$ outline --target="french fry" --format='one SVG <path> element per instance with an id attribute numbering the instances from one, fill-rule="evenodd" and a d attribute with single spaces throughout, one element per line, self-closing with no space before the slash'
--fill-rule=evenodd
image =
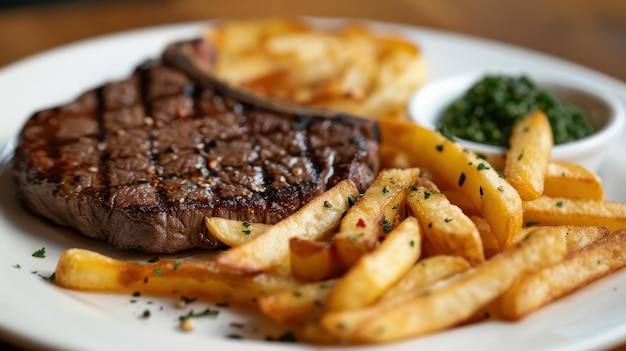
<path id="1" fill-rule="evenodd" d="M 385 239 L 376 250 L 361 257 L 346 273 L 333 289 L 328 297 L 326 304 L 326 311 L 338 311 L 365 306 L 373 302 L 379 297 L 392 285 L 397 281 L 413 266 L 420 256 L 422 235 L 418 221 L 412 217 L 408 217 L 389 233 Z"/>
<path id="2" fill-rule="evenodd" d="M 554 226 L 563 225 L 586 226 L 598 226 L 607 227 L 611 232 L 626 227 L 626 204 L 617 202 L 598 200 L 575 200 L 567 198 L 552 198 L 543 196 L 535 200 L 523 202 L 524 216 L 524 222 L 528 225 Z"/>
<path id="3" fill-rule="evenodd" d="M 470 218 L 477 228 L 483 245 L 483 249 L 486 260 L 490 258 L 501 251 L 497 239 L 491 231 L 489 225 L 484 218 L 474 215 L 469 217 Z M 515 238 L 512 240 L 516 240 Z"/>
<path id="4" fill-rule="evenodd" d="M 450 277 L 456 274 L 464 272 L 470 268 L 470 264 L 466 259 L 456 256 L 438 255 L 422 259 L 416 263 L 406 275 L 397 283 L 389 289 L 381 296 L 380 301 L 384 301 L 396 299 L 401 296 L 408 295 L 416 296 L 416 292 L 439 281 Z"/>
<path id="5" fill-rule="evenodd" d="M 283 325 L 292 327 L 305 325 L 316 309 L 321 310 L 326 299 L 329 293 L 336 283 L 337 279 L 332 279 L 325 281 L 311 283 L 284 290 L 266 294 L 261 296 L 258 300 L 259 309 L 267 316 L 276 322 Z"/>
<path id="6" fill-rule="evenodd" d="M 439 255 L 420 260 L 399 282 L 395 284 L 373 305 L 366 307 L 334 312 L 328 312 L 321 316 L 321 324 L 323 328 L 338 338 L 348 338 L 363 321 L 373 317 L 386 307 L 393 307 L 410 300 L 415 297 L 420 295 L 434 284 L 445 284 L 456 279 L 455 275 L 459 274 L 470 268 L 469 262 L 461 257 Z"/>
<path id="7" fill-rule="evenodd" d="M 339 231 L 333 238 L 337 253 L 344 266 L 348 268 L 364 254 L 374 249 L 379 239 L 384 233 L 383 228 L 385 221 L 389 221 L 385 216 L 394 206 L 398 210 L 406 195 L 406 189 L 417 180 L 420 174 L 420 169 L 416 168 L 408 169 L 386 169 L 381 171 L 374 182 L 350 209 L 342 220 Z"/>
<path id="8" fill-rule="evenodd" d="M 407 203 L 413 215 L 417 217 L 422 225 L 425 236 L 439 254 L 460 256 L 465 258 L 473 265 L 478 265 L 484 261 L 484 254 L 482 242 L 476 225 L 462 211 L 459 207 L 451 204 L 444 194 L 439 191 L 433 191 L 420 186 L 412 188 L 408 193 Z"/>
<path id="9" fill-rule="evenodd" d="M 261 235 L 243 244 L 223 252 L 217 255 L 216 261 L 220 266 L 245 272 L 260 272 L 276 268 L 288 272 L 290 268 L 289 242 L 292 237 L 299 237 L 305 239 L 317 240 L 323 237 L 338 225 L 341 218 L 349 207 L 349 197 L 359 197 L 359 191 L 351 180 L 344 180 L 303 206 L 299 211 L 277 223 Z"/>
<path id="10" fill-rule="evenodd" d="M 503 171 L 509 181 L 518 192 L 522 200 L 532 200 L 537 198 L 543 194 L 544 184 L 553 145 L 553 141 L 552 132 L 549 121 L 544 113 L 539 110 L 530 114 L 515 124 L 511 132 L 510 142 L 510 146 L 506 153 L 506 157 L 505 166 Z"/>
<path id="11" fill-rule="evenodd" d="M 210 233 L 223 243 L 231 247 L 238 246 L 258 236 L 271 227 L 271 225 L 262 223 L 252 223 L 218 217 L 205 217 L 205 224 Z"/>
<path id="12" fill-rule="evenodd" d="M 408 98 L 426 81 L 426 66 L 424 56 L 415 44 L 396 35 L 375 32 L 363 26 L 352 24 L 333 31 L 314 28 L 303 21 L 284 19 L 267 19 L 252 21 L 234 21 L 224 22 L 207 30 L 204 36 L 215 48 L 216 58 L 214 71 L 217 77 L 231 84 L 256 93 L 306 106 L 324 107 L 370 118 L 408 118 L 404 107 Z"/>
<path id="13" fill-rule="evenodd" d="M 461 278 L 433 291 L 392 307 L 384 309 L 371 318 L 365 320 L 356 329 L 350 339 L 356 342 L 381 343 L 424 334 L 447 328 L 462 322 L 470 317 L 478 310 L 496 298 L 513 284 L 517 278 L 562 260 L 566 253 L 566 248 L 558 232 L 547 229 L 538 229 L 530 234 L 528 238 L 519 245 L 496 256 L 477 267 L 466 272 Z"/>
<path id="14" fill-rule="evenodd" d="M 412 166 L 426 169 L 432 172 L 434 181 L 443 189 L 458 188 L 465 194 L 488 222 L 501 247 L 507 246 L 521 226 L 523 217 L 521 200 L 517 192 L 489 163 L 466 150 L 462 146 L 447 139 L 440 134 L 414 124 L 405 122 L 388 120 L 381 120 L 379 122 L 382 142 L 401 149 L 419 150 L 408 155 Z"/>
<path id="15" fill-rule="evenodd" d="M 574 253 L 592 244 L 603 240 L 607 238 L 610 232 L 607 227 L 591 226 L 579 226 L 564 225 L 560 226 L 553 226 L 553 230 L 558 230 L 562 236 L 562 240 L 566 243 L 569 253 Z M 515 244 L 523 240 L 530 231 L 540 228 L 540 225 L 522 228 L 512 242 Z"/>
<path id="16" fill-rule="evenodd" d="M 604 200 L 604 187 L 601 179 L 598 175 L 582 166 L 570 163 L 558 162 L 551 162 L 548 167 L 544 185 L 544 195 L 550 197 L 565 197 L 580 200 Z"/>
<path id="17" fill-rule="evenodd" d="M 411 163 L 409 160 L 409 156 L 407 150 L 400 149 L 386 143 L 382 143 L 379 148 L 379 159 L 381 163 L 381 168 L 398 168 L 402 169 L 411 167 Z"/>
<path id="18" fill-rule="evenodd" d="M 404 291 L 390 298 L 378 300 L 375 304 L 365 307 L 333 312 L 327 312 L 321 316 L 320 323 L 324 329 L 334 336 L 343 340 L 353 340 L 355 332 L 365 323 L 375 318 L 381 311 L 385 311 L 393 309 L 400 305 L 411 301 L 415 298 L 424 294 L 429 294 L 435 288 L 441 288 L 459 279 L 463 273 L 458 273 L 446 277 L 431 284 L 422 286 L 415 286 L 413 290 L 408 291 Z"/>
<path id="19" fill-rule="evenodd" d="M 296 237 L 290 240 L 291 273 L 297 280 L 313 282 L 335 277 L 344 270 L 337 256 L 331 243 L 318 241 L 304 240 Z"/>
<path id="20" fill-rule="evenodd" d="M 245 274 L 222 269 L 212 261 L 186 261 L 164 260 L 149 264 L 125 262 L 87 250 L 77 249 L 69 249 L 60 256 L 55 272 L 55 283 L 64 288 L 86 291 L 92 291 L 126 293 L 139 292 L 145 295 L 170 296 L 192 296 L 216 302 L 228 302 L 241 307 L 257 309 L 255 300 L 263 294 L 292 288 L 296 286 L 296 282 L 292 277 L 269 274 Z"/>
<path id="21" fill-rule="evenodd" d="M 626 266 L 626 229 L 613 233 L 607 240 L 600 241 L 583 248 L 571 257 L 562 262 L 550 267 L 545 268 L 518 281 L 502 295 L 500 307 L 502 317 L 515 320 L 523 317 L 543 306 L 617 270 Z"/>
<path id="22" fill-rule="evenodd" d="M 480 215 L 480 212 L 463 192 L 458 189 L 442 189 L 442 191 L 451 203 L 459 207 L 466 215 L 471 216 L 473 215 L 478 216 Z"/>

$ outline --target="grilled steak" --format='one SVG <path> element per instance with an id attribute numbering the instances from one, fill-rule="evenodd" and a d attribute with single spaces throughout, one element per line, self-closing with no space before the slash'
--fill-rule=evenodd
<path id="1" fill-rule="evenodd" d="M 190 44 L 168 48 L 165 60 L 143 64 L 126 80 L 109 83 L 87 92 L 69 104 L 35 113 L 26 123 L 21 133 L 13 164 L 13 174 L 19 198 L 27 208 L 57 224 L 73 228 L 86 236 L 106 241 L 116 248 L 156 253 L 170 253 L 192 248 L 214 248 L 222 245 L 206 231 L 204 216 L 216 216 L 253 222 L 274 223 L 293 213 L 314 197 L 344 178 L 353 179 L 362 190 L 371 184 L 378 170 L 377 155 L 377 128 L 373 122 L 353 117 L 298 109 L 242 94 L 198 74 L 183 52 Z"/>

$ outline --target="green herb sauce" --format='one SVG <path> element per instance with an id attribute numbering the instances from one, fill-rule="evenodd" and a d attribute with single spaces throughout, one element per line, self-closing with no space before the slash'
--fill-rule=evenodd
<path id="1" fill-rule="evenodd" d="M 494 75 L 487 75 L 468 90 L 464 96 L 456 100 L 444 111 L 439 128 L 443 132 L 468 140 L 486 144 L 508 147 L 511 130 L 514 124 L 523 117 L 536 110 L 541 110 L 546 114 L 552 128 L 555 144 L 560 144 L 580 139 L 591 134 L 593 131 L 583 111 L 578 107 L 562 104 L 548 92 L 539 88 L 526 76 L 517 77 Z"/>

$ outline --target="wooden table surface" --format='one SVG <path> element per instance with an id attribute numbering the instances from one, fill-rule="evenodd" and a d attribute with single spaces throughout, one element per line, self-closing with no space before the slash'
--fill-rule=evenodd
<path id="1" fill-rule="evenodd" d="M 54 4 L 19 6 L 2 9 L 9 1 L 0 0 L 0 68 L 25 57 L 67 43 L 99 35 L 148 26 L 218 18 L 243 18 L 304 15 L 331 17 L 361 18 L 409 24 L 478 36 L 532 49 L 578 63 L 626 82 L 626 0 L 555 0 L 551 1 L 535 0 L 476 0 L 472 1 L 456 0 L 390 0 L 386 1 L 358 0 L 333 1 L 325 0 L 292 1 L 288 0 L 219 0 L 143 0 L 121 1 L 67 1 Z M 0 342 L 0 350 L 9 348 Z M 626 350 L 625 345 L 614 350 Z M 13 1 L 20 5 L 20 0 Z"/>

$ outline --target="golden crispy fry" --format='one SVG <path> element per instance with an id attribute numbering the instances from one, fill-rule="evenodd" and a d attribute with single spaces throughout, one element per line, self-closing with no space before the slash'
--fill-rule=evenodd
<path id="1" fill-rule="evenodd" d="M 205 223 L 210 233 L 226 245 L 233 247 L 238 246 L 258 236 L 271 227 L 271 225 L 262 223 L 252 223 L 218 217 L 205 217 Z"/>
<path id="2" fill-rule="evenodd" d="M 447 139 L 440 134 L 414 124 L 399 121 L 379 120 L 382 143 L 398 148 L 402 148 L 416 151 L 408 155 L 412 165 L 432 172 L 434 181 L 443 189 L 457 188 L 465 194 L 488 222 L 501 247 L 506 246 L 512 239 L 522 224 L 522 209 L 521 200 L 516 190 L 491 167 L 489 163 L 466 150 L 462 146 Z"/>
<path id="3" fill-rule="evenodd" d="M 298 238 L 291 238 L 290 243 L 291 271 L 294 278 L 303 281 L 319 281 L 337 276 L 344 270 L 334 250 L 334 248 L 330 242 L 326 242 L 306 240 Z"/>
<path id="4" fill-rule="evenodd" d="M 626 266 L 626 231 L 622 230 L 611 235 L 607 240 L 598 242 L 582 249 L 564 261 L 550 267 L 545 268 L 518 281 L 501 296 L 501 316 L 510 319 L 519 319 L 541 307 L 610 273 Z"/>
<path id="5" fill-rule="evenodd" d="M 417 217 L 421 224 L 426 238 L 439 254 L 460 256 L 465 258 L 473 265 L 478 265 L 484 261 L 483 245 L 476 225 L 456 206 L 451 204 L 444 194 L 436 190 L 429 190 L 420 186 L 412 188 L 408 193 L 407 202 L 412 214 Z"/>
<path id="6" fill-rule="evenodd" d="M 411 167 L 411 163 L 409 159 L 410 158 L 408 150 L 400 149 L 391 145 L 387 143 L 382 143 L 379 148 L 379 157 L 381 164 L 381 168 L 398 168 L 402 169 Z"/>
<path id="7" fill-rule="evenodd" d="M 385 169 L 380 172 L 375 181 L 349 210 L 341 221 L 339 232 L 334 236 L 333 241 L 340 259 L 345 267 L 349 267 L 364 254 L 374 249 L 379 239 L 384 233 L 384 228 L 389 227 L 393 224 L 394 218 L 388 219 L 384 217 L 388 212 L 395 216 L 389 209 L 395 207 L 397 212 L 406 195 L 406 189 L 417 180 L 421 172 L 417 167 L 409 169 Z"/>
<path id="8" fill-rule="evenodd" d="M 363 321 L 374 317 L 386 306 L 392 307 L 410 300 L 420 295 L 434 284 L 445 284 L 444 280 L 451 279 L 447 282 L 457 279 L 452 277 L 470 268 L 469 262 L 461 257 L 439 255 L 420 260 L 399 282 L 394 285 L 372 306 L 335 312 L 328 312 L 321 316 L 322 327 L 338 338 L 348 338 Z"/>
<path id="9" fill-rule="evenodd" d="M 130 292 L 139 292 L 146 295 L 175 296 L 188 296 L 202 298 L 216 302 L 228 302 L 242 307 L 256 308 L 255 300 L 264 293 L 293 288 L 297 284 L 294 278 L 269 274 L 246 274 L 225 270 L 212 261 L 186 261 L 162 260 L 152 264 L 123 262 L 91 251 L 79 249 L 69 249 L 63 253 L 58 262 L 55 273 L 55 283 L 64 288 L 86 291 Z"/>
<path id="10" fill-rule="evenodd" d="M 294 214 L 277 223 L 258 237 L 243 244 L 221 253 L 216 257 L 216 261 L 219 265 L 244 272 L 258 272 L 278 267 L 286 271 L 290 270 L 289 240 L 294 237 L 315 240 L 321 238 L 338 225 L 341 218 L 349 207 L 349 197 L 359 196 L 358 190 L 353 182 L 349 180 L 344 180 L 311 201 Z"/>
<path id="11" fill-rule="evenodd" d="M 542 195 L 544 188 L 544 181 L 548 168 L 553 142 L 552 132 L 549 121 L 544 113 L 540 111 L 536 111 L 523 118 L 512 129 L 510 140 L 510 147 L 506 154 L 505 166 L 503 171 L 508 180 L 519 193 L 522 200 L 532 200 L 537 198 Z"/>
<path id="12" fill-rule="evenodd" d="M 591 226 L 578 226 L 565 225 L 561 226 L 553 226 L 553 229 L 561 232 L 562 237 L 567 246 L 569 253 L 574 253 L 593 243 L 606 239 L 610 232 L 607 227 Z M 540 227 L 540 225 L 522 228 L 512 242 L 515 244 L 523 240 L 528 233 Z"/>
<path id="13" fill-rule="evenodd" d="M 323 328 L 329 332 L 330 334 L 343 340 L 353 341 L 355 332 L 364 324 L 374 319 L 383 311 L 387 311 L 395 308 L 405 303 L 410 302 L 417 297 L 422 295 L 431 293 L 434 288 L 438 289 L 450 284 L 462 277 L 462 273 L 458 273 L 446 277 L 431 284 L 423 286 L 415 286 L 415 289 L 396 295 L 392 298 L 377 301 L 375 304 L 361 308 L 356 308 L 347 310 L 331 312 L 327 312 L 322 315 L 320 322 Z"/>
<path id="14" fill-rule="evenodd" d="M 336 285 L 337 279 L 306 284 L 286 290 L 265 294 L 258 299 L 258 306 L 263 313 L 270 318 L 280 324 L 288 326 L 301 326 L 305 324 L 316 309 L 321 309 L 330 291 Z"/>
<path id="15" fill-rule="evenodd" d="M 551 162 L 548 167 L 548 171 L 545 179 L 544 188 L 544 195 L 550 197 L 565 197 L 580 200 L 600 200 L 604 199 L 604 188 L 601 178 L 593 172 L 579 165 L 569 163 L 557 162 Z"/>
<path id="16" fill-rule="evenodd" d="M 397 281 L 413 266 L 420 256 L 422 235 L 418 221 L 414 217 L 409 217 L 392 230 L 376 250 L 361 257 L 339 281 L 328 297 L 326 307 L 327 311 L 338 311 L 365 306 L 371 303 L 379 297 L 392 285 Z"/>
<path id="17" fill-rule="evenodd" d="M 463 192 L 458 189 L 441 189 L 450 202 L 451 203 L 459 207 L 465 214 L 469 216 L 474 215 L 479 216 L 480 212 L 474 205 L 471 201 Z"/>
<path id="18" fill-rule="evenodd" d="M 622 203 L 600 200 L 574 200 L 566 198 L 552 198 L 543 196 L 535 200 L 523 202 L 524 216 L 525 225 L 551 225 L 598 226 L 607 227 L 611 232 L 626 227 L 626 204 Z"/>
<path id="19" fill-rule="evenodd" d="M 512 285 L 517 278 L 560 261 L 566 255 L 566 248 L 558 232 L 547 229 L 540 229 L 531 233 L 528 238 L 519 245 L 496 256 L 477 267 L 466 272 L 461 278 L 438 289 L 434 287 L 433 291 L 392 307 L 384 309 L 371 318 L 365 320 L 357 327 L 350 339 L 358 342 L 380 343 L 420 335 L 453 326 L 469 318 L 478 310 L 497 297 Z"/>
<path id="20" fill-rule="evenodd" d="M 401 280 L 390 288 L 385 294 L 381 296 L 380 301 L 392 300 L 404 295 L 416 296 L 416 292 L 441 280 L 463 272 L 470 268 L 470 264 L 466 259 L 456 256 L 438 255 L 419 260 Z"/>
<path id="21" fill-rule="evenodd" d="M 483 249 L 486 260 L 490 258 L 494 255 L 501 252 L 497 239 L 491 231 L 489 225 L 483 217 L 473 215 L 469 217 L 474 223 L 478 229 L 481 240 L 483 244 Z"/>
<path id="22" fill-rule="evenodd" d="M 334 31 L 313 28 L 303 21 L 284 19 L 271 19 L 251 21 L 230 21 L 206 30 L 205 37 L 215 48 L 217 54 L 214 71 L 217 77 L 229 83 L 269 97 L 282 99 L 302 105 L 324 107 L 372 118 L 406 118 L 405 106 L 409 96 L 426 81 L 426 69 L 424 57 L 415 44 L 396 35 L 377 33 L 366 27 L 353 24 Z"/>

